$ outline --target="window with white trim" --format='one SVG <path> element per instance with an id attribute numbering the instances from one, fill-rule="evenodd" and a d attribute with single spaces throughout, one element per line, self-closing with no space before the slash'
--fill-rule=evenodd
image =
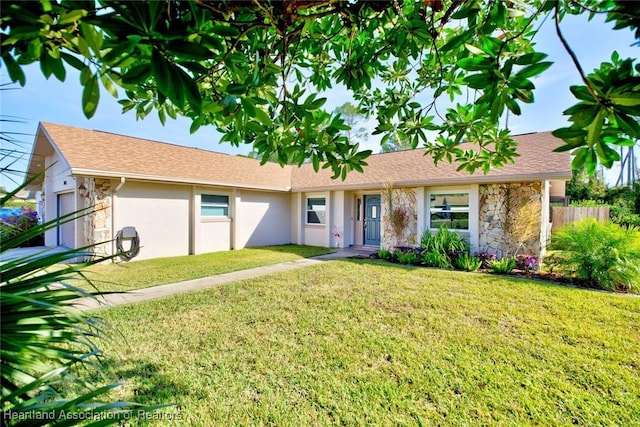
<path id="1" fill-rule="evenodd" d="M 229 214 L 229 196 L 225 195 L 219 195 L 201 194 L 201 217 L 227 217 Z"/>
<path id="2" fill-rule="evenodd" d="M 429 193 L 429 206 L 428 225 L 430 229 L 437 229 L 443 226 L 452 230 L 469 230 L 469 192 L 465 192 L 461 191 L 457 192 L 437 192 Z"/>
<path id="3" fill-rule="evenodd" d="M 326 224 L 326 201 L 325 197 L 307 197 L 307 224 Z"/>

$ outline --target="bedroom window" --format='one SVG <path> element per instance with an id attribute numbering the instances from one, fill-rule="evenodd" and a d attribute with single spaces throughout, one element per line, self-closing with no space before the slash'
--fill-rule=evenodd
<path id="1" fill-rule="evenodd" d="M 325 224 L 326 220 L 326 201 L 324 197 L 308 197 L 307 200 L 307 224 Z"/>
<path id="2" fill-rule="evenodd" d="M 223 195 L 215 195 L 201 194 L 201 217 L 225 217 L 229 215 L 229 196 Z"/>
<path id="3" fill-rule="evenodd" d="M 457 230 L 469 230 L 469 192 L 452 192 L 450 193 L 430 193 L 429 198 L 429 229 L 437 229 L 444 225 L 447 229 Z"/>

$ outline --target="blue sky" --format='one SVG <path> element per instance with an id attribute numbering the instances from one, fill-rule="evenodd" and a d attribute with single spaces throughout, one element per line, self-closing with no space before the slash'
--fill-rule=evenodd
<path id="1" fill-rule="evenodd" d="M 154 112 L 142 121 L 136 121 L 133 111 L 123 115 L 118 101 L 103 90 L 97 112 L 91 120 L 85 118 L 81 109 L 81 87 L 77 76 L 69 72 L 66 82 L 62 83 L 52 77 L 48 80 L 43 77 L 37 64 L 25 68 L 27 78 L 26 87 L 0 92 L 0 115 L 20 117 L 25 122 L 17 126 L 11 126 L 11 130 L 27 133 L 21 139 L 24 143 L 24 151 L 30 151 L 38 121 L 46 121 L 85 128 L 105 131 L 233 154 L 245 154 L 250 150 L 250 146 L 233 147 L 228 144 L 219 144 L 219 135 L 213 127 L 202 128 L 191 136 L 189 129 L 190 123 L 187 119 L 169 120 L 163 128 Z M 548 19 L 535 39 L 539 50 L 549 54 L 549 59 L 555 63 L 544 75 L 534 81 L 536 87 L 534 104 L 523 106 L 521 116 L 510 116 L 508 125 L 514 134 L 551 130 L 567 125 L 561 112 L 574 103 L 568 86 L 581 83 L 578 74 L 555 34 L 552 20 Z M 585 16 L 567 18 L 562 24 L 563 32 L 578 56 L 586 73 L 590 72 L 603 61 L 609 60 L 612 50 L 617 50 L 622 58 L 637 57 L 638 47 L 630 45 L 635 41 L 630 30 L 614 31 L 611 24 L 604 23 L 602 17 L 597 17 L 589 23 Z M 332 109 L 350 99 L 344 88 L 336 88 L 327 94 L 327 108 Z M 379 139 L 371 138 L 363 147 L 379 152 Z M 3 67 L 0 71 L 0 83 L 9 82 Z M 11 187 L 11 182 L 2 177 L 0 185 Z M 2 126 L 9 131 L 9 125 Z"/>

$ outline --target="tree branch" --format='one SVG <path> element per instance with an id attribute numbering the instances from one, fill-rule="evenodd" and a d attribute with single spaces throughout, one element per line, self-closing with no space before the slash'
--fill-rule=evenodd
<path id="1" fill-rule="evenodd" d="M 591 94 L 598 103 L 601 103 L 601 99 L 591 83 L 587 78 L 579 61 L 574 51 L 572 50 L 560 29 L 559 20 L 559 4 L 555 4 L 554 20 L 555 24 L 556 32 L 563 46 L 571 58 L 575 66 L 578 71 L 581 78 Z"/>

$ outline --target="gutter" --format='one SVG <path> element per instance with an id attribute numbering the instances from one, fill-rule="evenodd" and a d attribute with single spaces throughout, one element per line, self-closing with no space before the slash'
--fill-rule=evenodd
<path id="1" fill-rule="evenodd" d="M 393 181 L 394 187 L 425 187 L 467 184 L 488 184 L 514 182 L 536 181 L 561 179 L 562 180 L 571 180 L 571 175 L 564 172 L 549 173 L 526 175 L 486 176 L 474 177 L 464 177 L 448 178 L 436 180 L 417 180 Z M 330 191 L 367 190 L 380 190 L 388 181 L 384 182 L 373 182 L 349 184 L 323 185 L 317 186 L 293 187 L 290 191 L 295 192 Z"/>
<path id="2" fill-rule="evenodd" d="M 290 186 L 264 185 L 259 185 L 243 183 L 216 181 L 212 181 L 175 177 L 138 174 L 127 174 L 125 178 L 136 180 L 158 182 L 173 184 L 185 184 L 206 186 L 240 188 L 258 190 L 290 192 Z M 79 168 L 71 168 L 72 175 L 77 175 L 98 177 L 111 178 L 121 178 L 121 183 L 125 176 L 120 172 L 113 172 Z"/>
<path id="3" fill-rule="evenodd" d="M 116 234 L 115 229 L 115 213 L 116 211 L 115 206 L 117 197 L 117 193 L 124 185 L 126 181 L 125 177 L 121 176 L 120 181 L 116 188 L 112 190 L 111 197 L 112 197 L 111 204 L 111 230 L 112 248 L 111 253 L 114 254 L 116 253 L 115 242 L 115 238 Z"/>

